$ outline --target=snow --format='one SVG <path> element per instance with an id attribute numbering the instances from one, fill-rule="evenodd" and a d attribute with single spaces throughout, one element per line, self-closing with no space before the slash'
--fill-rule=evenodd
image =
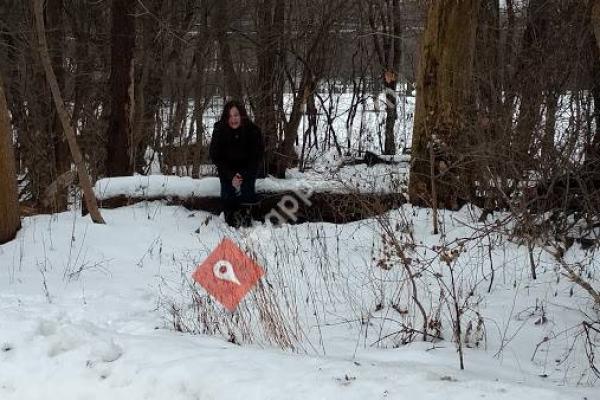
<path id="1" fill-rule="evenodd" d="M 220 194 L 220 186 L 218 178 L 214 177 L 195 179 L 188 177 L 184 177 L 165 175 L 135 175 L 137 176 L 116 177 L 100 179 L 95 184 L 94 189 L 97 199 L 102 200 L 121 195 L 123 195 L 133 198 L 159 198 L 171 196 L 184 198 L 202 195 L 208 197 L 218 197 Z"/>
<path id="2" fill-rule="evenodd" d="M 290 170 L 286 179 L 278 179 L 270 176 L 256 181 L 256 193 L 276 193 L 290 191 L 300 191 L 350 193 L 356 192 L 365 193 L 398 193 L 405 187 L 406 166 L 378 165 L 371 167 L 362 164 L 358 165 L 318 169 L 302 173 L 295 169 Z M 198 196 L 203 197 L 220 197 L 220 185 L 218 177 L 205 177 L 197 179 L 172 175 L 135 175 L 137 176 L 104 178 L 97 181 L 94 187 L 97 199 L 102 200 L 122 195 L 132 198 L 152 199 L 172 197 L 187 198 Z"/>
<path id="3" fill-rule="evenodd" d="M 343 225 L 315 223 L 275 228 L 263 223 L 244 230 L 231 230 L 221 219 L 202 212 L 192 212 L 155 201 L 102 212 L 107 225 L 96 225 L 76 211 L 25 218 L 17 238 L 0 248 L 0 400 L 47 399 L 311 399 L 402 399 L 409 397 L 424 399 L 598 399 L 581 347 L 566 330 L 577 325 L 590 303 L 579 289 L 558 276 L 550 259 L 538 248 L 535 257 L 540 259 L 538 281 L 528 276 L 527 250 L 498 236 L 492 254 L 496 275 L 490 295 L 486 290 L 489 283 L 488 253 L 474 241 L 454 265 L 465 288 L 475 284 L 478 302 L 471 305 L 485 318 L 485 345 L 465 349 L 466 371 L 459 370 L 446 309 L 441 309 L 444 341 L 398 345 L 399 335 L 379 340 L 399 328 L 399 322 L 419 324 L 415 315 L 399 315 L 388 304 L 395 299 L 412 310 L 403 290 L 402 271 L 397 260 L 389 271 L 375 266 L 374 260 L 386 252 L 380 237 L 381 226 L 375 219 Z M 228 342 L 229 332 L 212 335 L 181 332 L 174 329 L 173 309 L 179 310 L 180 319 L 192 332 L 207 328 L 194 319 L 191 293 L 207 296 L 198 285 L 190 287 L 190 274 L 224 236 L 232 239 L 244 249 L 252 250 L 266 272 L 264 291 L 279 310 L 273 321 L 298 334 L 293 351 L 280 349 L 257 317 L 262 293 L 257 287 L 241 304 L 234 317 L 214 303 L 207 307 L 208 316 L 229 323 L 235 334 L 245 331 L 251 335 L 235 337 L 239 345 Z M 432 245 L 474 235 L 478 213 L 476 209 L 443 214 L 445 235 L 431 235 L 430 211 L 406 206 L 387 215 L 391 221 L 412 229 L 417 245 L 412 258 L 430 258 Z M 426 307 L 434 309 L 439 293 L 431 281 L 418 281 Z M 535 345 L 547 336 L 555 338 L 541 346 L 532 361 Z M 445 275 L 448 270 L 435 260 L 429 267 Z M 575 350 L 561 364 L 556 362 L 572 344 Z M 542 304 L 548 323 L 538 324 Z M 585 257 L 574 248 L 570 257 Z"/>

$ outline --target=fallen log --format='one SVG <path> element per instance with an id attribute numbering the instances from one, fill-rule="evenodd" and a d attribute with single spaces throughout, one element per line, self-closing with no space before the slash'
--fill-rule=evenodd
<path id="1" fill-rule="evenodd" d="M 251 212 L 254 220 L 264 221 L 267 217 L 273 222 L 284 222 L 292 223 L 315 222 L 346 223 L 376 216 L 405 204 L 407 200 L 403 194 L 395 193 L 376 194 L 364 193 L 315 192 L 308 197 L 301 196 L 296 191 L 282 191 L 284 192 L 259 193 L 259 202 L 251 206 Z M 201 210 L 217 215 L 223 211 L 220 197 L 208 196 L 181 197 L 175 196 L 131 197 L 124 195 L 118 195 L 110 198 L 98 199 L 99 206 L 103 208 L 117 208 L 145 201 L 162 201 L 169 205 L 181 205 L 190 210 Z"/>

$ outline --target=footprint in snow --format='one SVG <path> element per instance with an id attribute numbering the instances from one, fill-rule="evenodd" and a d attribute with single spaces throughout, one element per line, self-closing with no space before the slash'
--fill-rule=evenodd
<path id="1" fill-rule="evenodd" d="M 100 362 L 103 363 L 109 363 L 113 362 L 117 360 L 123 355 L 123 351 L 122 347 L 117 344 L 114 339 L 110 339 L 110 341 L 100 342 L 96 343 L 92 348 L 90 352 L 90 356 L 87 362 L 88 366 L 92 366 Z"/>

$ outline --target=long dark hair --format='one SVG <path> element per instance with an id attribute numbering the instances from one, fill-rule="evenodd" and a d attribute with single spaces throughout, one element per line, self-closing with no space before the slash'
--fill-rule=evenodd
<path id="1" fill-rule="evenodd" d="M 220 118 L 220 122 L 227 125 L 228 120 L 230 111 L 233 107 L 237 108 L 241 117 L 241 125 L 244 126 L 248 125 L 249 120 L 247 112 L 244 106 L 240 101 L 234 100 L 229 100 L 225 105 L 222 113 Z"/>

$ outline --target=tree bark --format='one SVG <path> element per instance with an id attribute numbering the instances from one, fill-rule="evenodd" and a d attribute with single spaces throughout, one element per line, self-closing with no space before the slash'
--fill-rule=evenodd
<path id="1" fill-rule="evenodd" d="M 16 173 L 13 144 L 12 133 L 10 125 L 7 104 L 4 92 L 2 79 L 0 76 L 0 189 L 0 223 L 0 245 L 13 239 L 20 228 L 20 222 Z"/>
<path id="2" fill-rule="evenodd" d="M 192 170 L 192 176 L 197 179 L 200 175 L 200 164 L 206 161 L 207 154 L 203 151 L 204 147 L 206 133 L 204 127 L 203 115 L 208 103 L 212 97 L 214 92 L 214 87 L 207 85 L 207 69 L 209 56 L 213 50 L 212 42 L 207 40 L 201 40 L 196 45 L 194 51 L 195 51 L 194 62 L 195 66 L 194 95 L 194 109 L 193 116 L 196 126 L 196 148 L 199 150 L 195 153 L 200 156 L 194 158 Z M 202 12 L 202 21 L 200 25 L 204 27 L 208 27 L 208 11 Z M 208 28 L 200 28 L 200 34 L 203 37 L 209 37 Z"/>
<path id="3" fill-rule="evenodd" d="M 383 154 L 390 155 L 396 154 L 395 125 L 398 117 L 397 108 L 397 97 L 395 92 L 397 85 L 397 78 L 396 74 L 385 72 L 390 75 L 390 79 L 385 79 L 384 85 L 386 88 L 385 97 L 386 95 L 386 114 L 385 137 Z"/>
<path id="4" fill-rule="evenodd" d="M 67 210 L 67 188 L 58 184 L 59 179 L 71 170 L 71 163 L 68 145 L 61 131 L 61 126 L 60 119 L 57 114 L 55 107 L 51 107 L 53 112 L 52 130 L 51 131 L 54 153 L 54 158 L 53 185 L 57 190 L 53 193 L 49 193 L 47 189 L 43 202 L 47 203 L 52 212 L 58 212 Z M 64 41 L 64 31 L 63 4 L 63 0 L 49 0 L 46 12 L 49 33 L 48 38 L 49 49 L 53 49 L 52 66 L 55 72 L 59 86 L 64 88 L 64 76 L 65 74 L 63 66 L 64 53 L 63 49 Z"/>
<path id="5" fill-rule="evenodd" d="M 258 39 L 258 45 L 256 49 L 258 65 L 257 72 L 257 85 L 254 106 L 256 121 L 262 130 L 265 141 L 264 171 L 260 171 L 259 174 L 272 173 L 278 176 L 284 175 L 286 171 L 282 168 L 278 155 L 278 148 L 279 136 L 277 120 L 277 112 L 275 98 L 277 90 L 282 89 L 279 84 L 281 72 L 279 67 L 281 40 L 283 33 L 283 0 L 261 0 L 260 5 L 260 10 L 257 23 Z"/>
<path id="6" fill-rule="evenodd" d="M 464 166 L 466 161 L 461 153 L 461 144 L 470 140 L 469 129 L 472 125 L 471 117 L 474 112 L 472 76 L 474 59 L 475 39 L 479 8 L 479 2 L 474 0 L 457 1 L 453 0 L 441 0 L 432 3 L 429 10 L 426 27 L 423 38 L 423 45 L 419 70 L 417 96 L 412 145 L 412 162 L 409 186 L 410 201 L 419 205 L 457 208 L 459 199 L 467 200 L 471 195 L 472 184 L 465 175 Z M 436 188 L 437 196 L 433 196 L 432 187 Z M 432 159 L 435 165 L 431 165 Z"/>
<path id="7" fill-rule="evenodd" d="M 107 135 L 107 148 L 106 171 L 107 176 L 122 176 L 131 175 L 133 171 L 130 159 L 130 152 L 132 128 L 132 115 L 134 107 L 133 95 L 133 69 L 135 38 L 135 23 L 134 14 L 136 2 L 129 0 L 112 0 L 111 58 L 111 71 L 110 78 L 111 96 L 110 117 Z"/>
<path id="8" fill-rule="evenodd" d="M 27 85 L 13 86 L 10 97 L 12 101 L 11 112 L 13 124 L 17 128 L 19 145 L 22 152 L 22 161 L 27 181 L 27 191 L 36 208 L 44 212 L 53 211 L 48 207 L 43 205 L 46 191 L 56 177 L 55 170 L 55 160 L 53 140 L 53 108 L 49 90 L 42 65 L 39 56 L 34 47 L 30 46 L 22 55 L 30 70 Z M 6 91 L 10 91 L 9 84 L 17 79 L 18 74 L 8 78 Z M 35 43 L 33 32 L 29 31 L 29 39 Z"/>
<path id="9" fill-rule="evenodd" d="M 60 118 L 63 129 L 69 145 L 70 151 L 76 166 L 80 184 L 82 189 L 87 208 L 94 223 L 105 223 L 99 211 L 91 183 L 85 167 L 84 161 L 81 152 L 77 143 L 74 131 L 70 123 L 69 118 L 51 63 L 46 42 L 43 12 L 43 5 L 42 0 L 32 0 L 33 4 L 35 23 L 38 38 L 38 42 L 40 55 L 58 114 Z"/>
<path id="10" fill-rule="evenodd" d="M 502 73 L 499 58 L 500 51 L 499 0 L 485 0 L 481 2 L 478 21 L 476 44 L 476 55 L 474 67 L 475 69 L 474 78 L 477 85 L 477 99 L 480 106 L 480 112 L 488 119 L 490 124 L 496 124 L 502 113 L 501 104 L 501 77 Z M 497 129 L 489 129 L 487 138 L 491 146 L 497 138 Z"/>
<path id="11" fill-rule="evenodd" d="M 600 0 L 592 0 L 591 6 L 590 21 L 591 38 L 588 50 L 591 57 L 589 61 L 592 84 L 591 92 L 594 104 L 593 114 L 592 114 L 595 125 L 591 139 L 586 152 L 586 163 L 591 164 L 590 170 L 598 170 L 593 164 L 597 164 L 600 159 Z"/>
<path id="12" fill-rule="evenodd" d="M 540 73 L 548 59 L 548 51 L 553 48 L 550 37 L 550 20 L 549 11 L 551 7 L 546 0 L 531 0 L 527 11 L 528 15 L 526 28 L 523 35 L 523 45 L 519 56 L 520 60 L 518 68 L 514 78 L 518 80 L 518 92 L 520 99 L 520 104 L 515 138 L 510 143 L 514 143 L 512 153 L 520 169 L 525 169 L 531 161 L 530 147 L 542 118 L 543 91 L 548 85 L 548 75 Z"/>
<path id="13" fill-rule="evenodd" d="M 285 160 L 286 168 L 291 166 L 291 164 L 298 161 L 298 157 L 295 151 L 294 146 L 298 136 L 297 132 L 302 118 L 302 108 L 308 101 L 309 97 L 313 94 L 316 89 L 316 83 L 313 76 L 313 72 L 305 66 L 303 70 L 301 81 L 297 92 L 294 97 L 292 108 L 289 119 L 285 125 L 285 136 L 281 144 L 280 149 L 283 160 Z"/>
<path id="14" fill-rule="evenodd" d="M 599 47 L 600 47 L 600 0 L 593 0 L 592 11 L 591 20 L 592 18 L 592 25 L 595 37 Z"/>
<path id="15" fill-rule="evenodd" d="M 224 72 L 226 96 L 241 101 L 243 100 L 243 92 L 242 85 L 234 67 L 234 61 L 232 55 L 230 43 L 227 37 L 227 32 L 229 28 L 229 18 L 228 11 L 230 9 L 231 2 L 227 0 L 221 0 L 216 3 L 216 12 L 212 24 L 215 28 L 219 54 L 219 61 Z"/>
<path id="16" fill-rule="evenodd" d="M 133 132 L 134 142 L 130 148 L 133 153 L 133 171 L 145 175 L 149 169 L 146 158 L 146 151 L 156 140 L 157 113 L 160 107 L 163 84 L 165 77 L 165 61 L 162 53 L 166 47 L 164 38 L 165 34 L 161 34 L 161 27 L 157 24 L 154 16 L 163 14 L 163 8 L 168 7 L 160 0 L 144 1 L 148 14 L 142 17 L 140 23 L 140 49 L 141 67 L 136 72 L 138 79 L 135 85 L 136 98 L 135 103 L 135 114 Z"/>
<path id="17" fill-rule="evenodd" d="M 401 42 L 402 28 L 400 18 L 400 0 L 378 0 L 369 4 L 369 23 L 374 33 L 373 40 L 376 55 L 380 65 L 383 70 L 382 77 L 382 82 L 385 89 L 386 118 L 385 129 L 385 135 L 383 153 L 391 155 L 396 154 L 395 125 L 398 117 L 397 112 L 397 97 L 395 91 L 397 86 L 401 63 Z"/>
<path id="18" fill-rule="evenodd" d="M 515 50 L 512 43 L 514 32 L 514 13 L 512 1 L 507 1 L 508 26 L 506 30 L 505 46 L 501 46 L 500 25 L 500 7 L 499 0 L 482 0 L 480 5 L 476 38 L 476 56 L 474 62 L 474 80 L 476 93 L 477 113 L 476 126 L 479 132 L 476 144 L 479 149 L 479 155 L 470 168 L 473 178 L 479 182 L 479 195 L 485 193 L 484 203 L 491 208 L 505 202 L 502 193 L 506 193 L 507 172 L 509 169 L 506 157 L 508 153 L 511 134 L 514 109 L 513 104 L 514 96 L 511 91 L 510 85 L 513 81 L 505 81 L 506 70 L 510 68 L 511 53 Z"/>
<path id="19" fill-rule="evenodd" d="M 516 83 L 516 92 L 520 98 L 515 136 L 511 142 L 513 149 L 513 161 L 523 176 L 530 168 L 538 168 L 539 155 L 545 156 L 549 151 L 542 147 L 554 140 L 554 133 L 550 132 L 551 125 L 542 123 L 543 111 L 552 112 L 552 96 L 558 99 L 568 90 L 573 90 L 573 86 L 584 68 L 586 50 L 582 50 L 589 35 L 589 16 L 591 3 L 587 1 L 565 0 L 530 0 L 527 9 L 527 17 L 517 69 L 513 79 Z M 553 159 L 549 165 L 543 165 L 542 170 L 552 170 L 556 165 Z M 551 107 L 544 107 L 547 102 Z"/>

